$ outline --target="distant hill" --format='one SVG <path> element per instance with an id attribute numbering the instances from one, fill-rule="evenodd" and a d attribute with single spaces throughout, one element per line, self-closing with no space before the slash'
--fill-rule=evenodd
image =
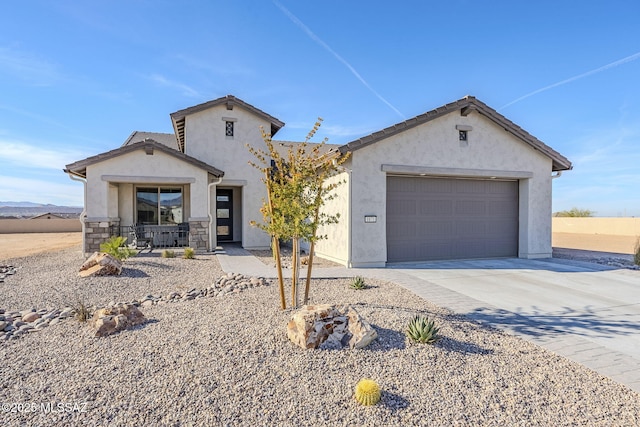
<path id="1" fill-rule="evenodd" d="M 63 214 L 64 217 L 78 217 L 84 208 L 80 207 L 59 206 L 50 204 L 44 204 L 29 202 L 22 202 L 0 201 L 0 217 L 29 218 L 38 215 L 48 213 Z"/>

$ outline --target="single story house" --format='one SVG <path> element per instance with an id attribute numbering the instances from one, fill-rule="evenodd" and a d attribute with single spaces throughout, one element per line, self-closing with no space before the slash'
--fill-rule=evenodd
<path id="1" fill-rule="evenodd" d="M 329 237 L 316 245 L 318 255 L 350 267 L 381 267 L 389 263 L 444 259 L 503 257 L 542 258 L 551 256 L 551 208 L 552 178 L 572 167 L 569 160 L 476 98 L 468 96 L 461 99 L 333 149 L 339 154 L 352 153 L 335 179 L 345 180 L 346 184 L 338 187 L 337 196 L 326 205 L 329 212 L 342 214 L 339 223 L 321 231 Z M 253 159 L 245 144 L 264 149 L 260 126 L 275 136 L 284 125 L 282 121 L 231 95 L 171 113 L 174 134 L 135 132 L 119 148 L 67 165 L 64 172 L 85 184 L 84 251 L 89 254 L 111 235 L 119 233 L 155 245 L 188 245 L 200 251 L 211 251 L 225 242 L 239 242 L 246 249 L 269 248 L 270 239 L 263 231 L 249 225 L 251 220 L 262 221 L 260 208 L 266 195 L 261 173 L 248 163 Z"/>

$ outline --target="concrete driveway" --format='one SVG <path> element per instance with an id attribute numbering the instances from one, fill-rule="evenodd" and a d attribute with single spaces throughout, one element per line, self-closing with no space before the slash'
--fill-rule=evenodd
<path id="1" fill-rule="evenodd" d="M 401 284 L 428 300 L 479 321 L 508 331 L 578 362 L 640 392 L 640 271 L 612 268 L 595 264 L 557 259 L 537 260 L 511 259 L 453 261 L 395 265 L 387 268 L 384 276 Z"/>

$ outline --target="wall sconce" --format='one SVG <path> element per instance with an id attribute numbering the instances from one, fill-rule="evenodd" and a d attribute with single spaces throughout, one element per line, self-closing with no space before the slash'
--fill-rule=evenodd
<path id="1" fill-rule="evenodd" d="M 364 222 L 367 223 L 376 223 L 377 221 L 377 216 L 375 215 L 365 215 L 364 218 Z"/>

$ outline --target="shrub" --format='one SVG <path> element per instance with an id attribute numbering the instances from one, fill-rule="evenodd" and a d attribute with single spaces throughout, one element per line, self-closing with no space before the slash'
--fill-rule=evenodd
<path id="1" fill-rule="evenodd" d="M 126 246 L 125 245 L 127 238 L 120 236 L 113 236 L 108 240 L 100 245 L 100 250 L 108 254 L 121 261 L 122 261 L 136 254 L 136 251 Z"/>
<path id="2" fill-rule="evenodd" d="M 374 380 L 368 379 L 362 379 L 357 383 L 355 390 L 355 397 L 357 401 L 363 405 L 367 406 L 374 405 L 379 402 L 381 395 L 381 391 L 379 386 Z"/>
<path id="3" fill-rule="evenodd" d="M 83 299 L 76 294 L 75 297 L 75 302 L 70 306 L 72 306 L 75 319 L 81 322 L 85 322 L 91 317 L 91 313 L 89 307 L 85 303 Z"/>
<path id="4" fill-rule="evenodd" d="M 353 289 L 358 290 L 362 290 L 367 288 L 364 278 L 360 276 L 357 276 L 352 279 L 350 286 Z"/>
<path id="5" fill-rule="evenodd" d="M 190 247 L 186 247 L 184 250 L 183 258 L 186 259 L 194 259 L 195 257 L 195 251 L 194 249 Z"/>
<path id="6" fill-rule="evenodd" d="M 634 253 L 634 264 L 640 266 L 640 238 L 638 238 L 636 242 Z"/>
<path id="7" fill-rule="evenodd" d="M 164 258 L 175 258 L 175 252 L 172 250 L 164 250 L 161 255 L 163 259 Z"/>
<path id="8" fill-rule="evenodd" d="M 429 317 L 416 315 L 409 323 L 406 333 L 413 341 L 430 344 L 435 342 L 440 338 L 438 334 L 439 328 L 435 326 L 435 322 L 427 318 Z"/>

